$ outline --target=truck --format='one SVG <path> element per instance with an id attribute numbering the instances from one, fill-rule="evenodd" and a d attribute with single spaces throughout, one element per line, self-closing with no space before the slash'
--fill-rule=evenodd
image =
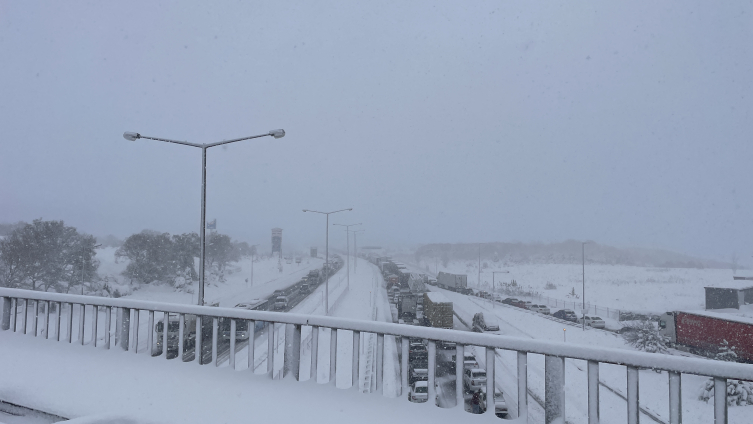
<path id="1" fill-rule="evenodd" d="M 437 286 L 442 288 L 457 292 L 464 292 L 467 288 L 467 275 L 453 274 L 443 272 L 439 272 L 437 279 Z"/>
<path id="2" fill-rule="evenodd" d="M 412 321 L 416 319 L 417 299 L 416 295 L 408 293 L 409 294 L 401 294 L 398 303 L 398 318 L 405 320 L 408 322 Z"/>
<path id="3" fill-rule="evenodd" d="M 430 327 L 438 328 L 453 329 L 454 325 L 453 320 L 453 304 L 442 293 L 436 292 L 428 292 L 423 294 L 424 316 L 425 320 Z"/>
<path id="4" fill-rule="evenodd" d="M 693 353 L 713 358 L 722 351 L 722 345 L 734 350 L 738 362 L 753 363 L 753 319 L 720 313 L 700 311 L 696 312 L 674 311 L 661 315 L 659 321 L 659 329 L 661 334 L 667 337 L 671 344 L 678 348 L 687 350 Z"/>

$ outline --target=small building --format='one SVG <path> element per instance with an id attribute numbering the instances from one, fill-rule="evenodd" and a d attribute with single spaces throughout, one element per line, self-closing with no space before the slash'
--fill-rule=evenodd
<path id="1" fill-rule="evenodd" d="M 317 252 L 317 247 L 311 247 L 310 250 L 310 256 L 316 258 L 317 256 L 318 250 Z"/>
<path id="2" fill-rule="evenodd" d="M 725 309 L 729 308 L 740 309 L 741 306 L 748 304 L 753 304 L 753 286 L 741 288 L 717 287 L 705 287 L 705 310 L 716 309 Z"/>

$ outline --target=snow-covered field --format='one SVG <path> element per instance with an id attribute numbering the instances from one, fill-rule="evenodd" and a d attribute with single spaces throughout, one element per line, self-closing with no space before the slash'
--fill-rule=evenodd
<path id="1" fill-rule="evenodd" d="M 585 264 L 585 288 L 586 302 L 600 307 L 638 312 L 662 313 L 671 310 L 695 310 L 704 308 L 704 286 L 743 287 L 742 282 L 733 282 L 732 270 L 726 269 L 650 268 L 619 265 Z M 491 291 L 493 271 L 502 272 L 494 275 L 495 285 L 516 281 L 523 289 L 538 292 L 553 299 L 570 302 L 581 302 L 583 280 L 582 265 L 562 264 L 540 264 L 524 265 L 482 260 L 481 282 L 478 278 L 478 261 L 451 261 L 446 268 L 431 258 L 413 266 L 433 275 L 435 270 L 459 274 L 467 274 L 469 287 Z M 548 282 L 557 288 L 546 289 Z"/>

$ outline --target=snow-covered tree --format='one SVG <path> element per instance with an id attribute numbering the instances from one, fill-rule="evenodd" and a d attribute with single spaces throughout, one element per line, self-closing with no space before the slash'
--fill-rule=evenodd
<path id="1" fill-rule="evenodd" d="M 727 380 L 727 403 L 731 406 L 746 406 L 753 405 L 753 382 L 741 380 L 731 380 Z M 714 396 L 714 378 L 709 378 L 702 386 L 699 394 L 698 399 L 708 403 Z"/>
<path id="2" fill-rule="evenodd" d="M 640 350 L 651 353 L 665 353 L 667 350 L 667 341 L 666 337 L 660 334 L 654 322 L 646 320 L 628 326 L 633 330 L 623 333 L 623 337 L 627 343 Z"/>

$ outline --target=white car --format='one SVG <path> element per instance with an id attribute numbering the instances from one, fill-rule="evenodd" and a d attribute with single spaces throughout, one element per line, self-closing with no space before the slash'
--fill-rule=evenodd
<path id="1" fill-rule="evenodd" d="M 585 322 L 586 326 L 589 326 L 595 328 L 604 329 L 605 327 L 605 322 L 602 318 L 595 316 L 589 316 L 587 315 L 584 317 L 579 318 L 578 322 L 582 324 L 585 318 Z"/>
<path id="2" fill-rule="evenodd" d="M 483 392 L 486 388 L 487 378 L 485 370 L 477 368 L 472 369 L 465 369 L 463 376 L 463 383 L 467 390 L 471 391 L 475 391 L 481 389 Z"/>
<path id="3" fill-rule="evenodd" d="M 547 306 L 539 304 L 532 304 L 530 308 L 529 309 L 535 312 L 544 314 L 549 315 L 551 312 L 549 308 Z"/>
<path id="4" fill-rule="evenodd" d="M 410 386 L 410 390 L 408 395 L 408 399 L 413 402 L 420 403 L 428 401 L 428 381 L 416 381 Z"/>
<path id="5" fill-rule="evenodd" d="M 500 418 L 508 418 L 508 408 L 506 404 L 506 401 L 503 394 L 500 390 L 495 388 L 494 399 L 495 415 Z M 485 395 L 482 409 L 486 411 L 486 397 Z"/>

